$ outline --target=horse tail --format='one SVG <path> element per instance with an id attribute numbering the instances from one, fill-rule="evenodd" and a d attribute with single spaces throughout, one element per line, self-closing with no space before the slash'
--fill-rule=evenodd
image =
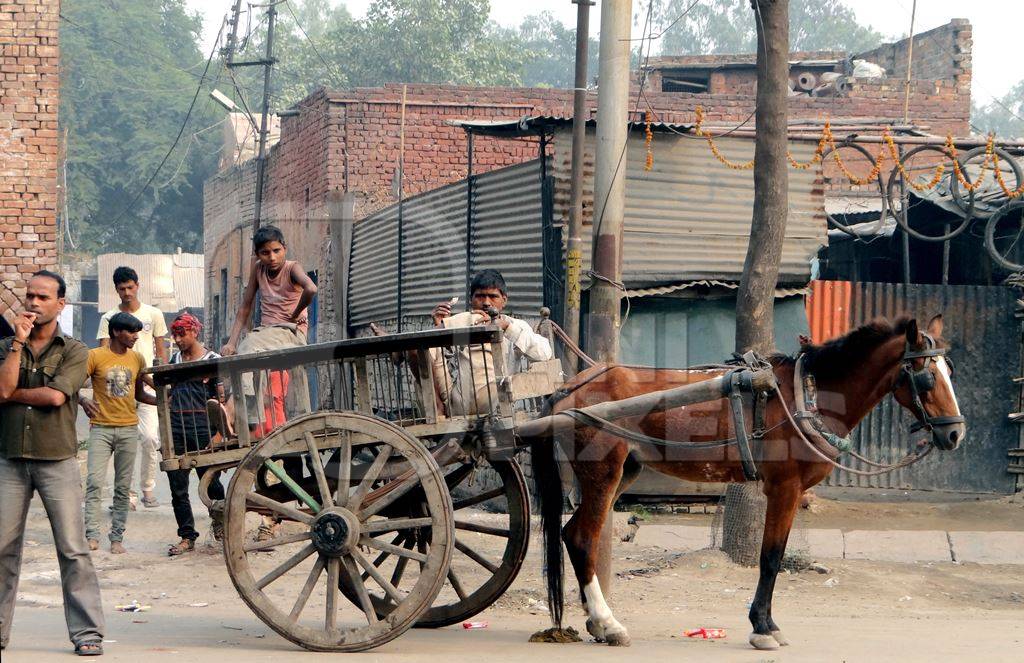
<path id="1" fill-rule="evenodd" d="M 557 627 L 561 628 L 564 603 L 563 572 L 563 550 L 561 538 L 561 523 L 563 512 L 564 496 L 555 451 L 556 439 L 552 436 L 538 436 L 530 440 L 532 469 L 536 498 L 540 514 L 543 539 L 543 556 L 547 580 L 547 600 L 552 620 Z M 549 414 L 554 404 L 554 399 L 549 399 L 542 414 Z"/>

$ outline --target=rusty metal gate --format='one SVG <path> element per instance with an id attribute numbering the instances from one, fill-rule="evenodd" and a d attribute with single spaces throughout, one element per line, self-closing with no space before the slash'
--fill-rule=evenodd
<path id="1" fill-rule="evenodd" d="M 1009 423 L 1007 415 L 1016 410 L 1018 393 L 1013 381 L 1021 367 L 1021 339 L 1019 323 L 1014 316 L 1016 296 L 1014 289 L 998 286 L 959 286 L 815 281 L 808 299 L 808 317 L 815 342 L 821 342 L 880 316 L 892 318 L 905 313 L 915 316 L 923 328 L 934 314 L 942 313 L 945 324 L 944 338 L 950 343 L 949 356 L 955 364 L 954 386 L 968 429 L 966 441 L 956 452 L 937 451 L 915 466 L 882 476 L 862 477 L 836 470 L 827 480 L 826 485 L 1007 494 L 1014 492 L 1016 477 L 1007 471 L 1009 450 L 1018 448 L 1018 425 Z M 869 458 L 891 462 L 901 457 L 911 445 L 908 428 L 913 418 L 889 396 L 856 428 L 852 436 L 857 452 Z"/>

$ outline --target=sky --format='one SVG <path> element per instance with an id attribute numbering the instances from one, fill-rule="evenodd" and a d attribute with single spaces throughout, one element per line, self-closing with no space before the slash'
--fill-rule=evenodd
<path id="1" fill-rule="evenodd" d="M 999 0 L 972 0 L 968 2 L 949 0 L 917 0 L 914 32 L 918 33 L 943 25 L 953 18 L 968 18 L 973 26 L 973 81 L 972 96 L 976 103 L 985 103 L 992 98 L 1004 96 L 1014 84 L 1024 79 L 1024 58 L 1011 56 L 1013 44 L 1019 44 L 1021 28 L 1024 23 L 1024 3 Z M 859 21 L 887 35 L 899 38 L 909 33 L 913 0 L 849 0 L 845 3 L 854 10 Z M 491 18 L 499 24 L 515 26 L 526 16 L 548 10 L 566 25 L 575 25 L 576 7 L 570 0 L 491 0 Z M 231 0 L 185 0 L 190 8 L 203 14 L 205 50 L 209 49 L 223 18 L 230 10 Z M 336 4 L 345 4 L 356 18 L 363 15 L 372 0 L 331 0 Z M 598 33 L 601 0 L 592 10 L 591 24 L 593 33 Z M 646 7 L 646 0 L 633 0 L 633 10 L 636 15 Z M 635 37 L 640 38 L 640 27 L 634 26 Z M 656 43 L 652 52 L 659 51 Z"/>

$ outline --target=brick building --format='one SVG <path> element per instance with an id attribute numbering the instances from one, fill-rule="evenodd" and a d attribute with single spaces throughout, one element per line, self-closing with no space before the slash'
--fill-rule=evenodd
<path id="1" fill-rule="evenodd" d="M 334 291 L 333 274 L 338 256 L 330 242 L 332 224 L 347 216 L 357 220 L 395 200 L 402 116 L 402 85 L 390 85 L 380 88 L 317 92 L 296 105 L 298 116 L 282 118 L 281 137 L 270 153 L 265 188 L 265 221 L 281 226 L 289 239 L 290 253 L 318 277 L 322 293 L 318 308 L 319 340 L 333 338 L 335 301 L 324 295 Z M 467 134 L 454 121 L 497 121 L 540 115 L 571 116 L 571 90 L 409 85 L 406 90 L 404 195 L 409 196 L 464 179 L 467 174 Z M 652 60 L 644 95 L 660 121 L 692 123 L 697 106 L 703 106 L 709 124 L 728 125 L 749 120 L 755 104 L 752 83 L 754 56 L 703 56 Z M 232 321 L 249 257 L 255 176 L 252 162 L 226 169 L 205 183 L 204 212 L 209 328 L 212 335 L 224 334 Z M 970 110 L 970 61 L 971 31 L 969 23 L 959 19 L 915 38 L 913 78 L 909 86 L 910 122 L 929 126 L 932 133 L 966 135 Z M 878 78 L 846 78 L 843 92 L 826 96 L 794 95 L 789 100 L 790 117 L 810 120 L 863 117 L 902 121 L 906 88 L 898 62 L 906 47 L 905 40 L 856 56 L 892 69 L 891 76 Z M 474 137 L 472 167 L 474 175 L 538 157 L 538 141 L 511 141 L 479 136 Z M 682 92 L 664 84 L 666 69 L 709 70 L 709 92 Z M 845 53 L 794 54 L 794 60 L 816 71 L 841 71 L 848 59 Z M 596 114 L 596 94 L 589 98 L 591 115 Z"/>
<path id="2" fill-rule="evenodd" d="M 10 321 L 18 298 L 23 297 L 26 277 L 38 269 L 56 266 L 56 223 L 58 147 L 57 119 L 59 83 L 58 0 L 9 0 L 0 5 L 0 82 L 3 87 L 0 97 L 0 287 L 0 314 Z"/>

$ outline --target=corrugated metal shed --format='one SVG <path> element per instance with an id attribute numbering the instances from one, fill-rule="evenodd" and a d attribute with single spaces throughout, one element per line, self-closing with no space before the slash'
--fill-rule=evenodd
<path id="1" fill-rule="evenodd" d="M 121 303 L 112 285 L 113 271 L 120 266 L 129 266 L 138 273 L 140 281 L 139 299 L 158 308 L 165 313 L 173 313 L 187 307 L 203 308 L 205 304 L 204 258 L 202 254 L 177 253 L 173 254 L 139 254 L 111 253 L 97 256 L 97 277 L 99 285 L 98 309 L 103 313 L 114 308 Z"/>
<path id="2" fill-rule="evenodd" d="M 705 140 L 691 135 L 658 134 L 653 140 L 653 170 L 645 171 L 646 150 L 642 136 L 630 135 L 627 149 L 624 248 L 624 280 L 628 288 L 637 289 L 675 282 L 703 279 L 739 281 L 748 242 L 753 200 L 753 171 L 728 169 L 713 157 Z M 826 241 L 823 188 L 814 169 L 789 171 L 790 209 L 778 281 L 784 285 L 803 285 L 810 279 L 810 261 Z M 559 129 L 555 135 L 551 173 L 554 179 L 554 222 L 567 224 L 570 204 L 571 140 L 569 129 Z M 584 205 L 584 270 L 589 268 L 593 202 L 594 133 L 588 129 L 585 164 Z M 743 162 L 753 157 L 754 140 L 743 138 L 721 138 L 716 141 L 722 153 L 732 161 Z M 794 159 L 809 162 L 813 149 L 812 145 L 793 144 Z"/>
<path id="3" fill-rule="evenodd" d="M 957 451 L 937 451 L 916 465 L 880 476 L 864 477 L 837 470 L 825 481 L 829 485 L 840 486 L 978 492 L 1009 494 L 1015 490 L 1015 476 L 1007 472 L 1007 451 L 1018 446 L 1018 430 L 1006 418 L 1015 408 L 1017 390 L 1011 382 L 1020 364 L 1020 324 L 1014 317 L 1015 290 L 1000 286 L 952 286 L 913 284 L 814 282 L 808 310 L 815 341 L 842 333 L 879 317 L 894 318 L 904 313 L 915 316 L 922 327 L 936 314 L 944 315 L 944 337 L 949 345 L 949 356 L 955 365 L 954 384 L 960 408 L 967 421 L 967 438 Z M 912 445 L 908 429 L 914 418 L 889 395 L 855 429 L 852 436 L 856 452 L 878 462 L 892 462 L 902 457 Z M 866 468 L 851 458 L 844 459 L 854 467 Z"/>
<path id="4" fill-rule="evenodd" d="M 509 311 L 522 317 L 536 315 L 543 301 L 541 165 L 540 159 L 474 176 L 472 183 L 472 220 L 471 273 L 487 268 L 499 269 L 508 283 L 510 296 Z M 463 307 L 467 288 L 466 249 L 468 183 L 463 181 L 409 198 L 403 204 L 404 239 L 403 244 L 403 317 L 427 314 L 440 301 L 459 295 Z M 397 246 L 398 205 L 392 205 L 356 223 L 354 228 L 349 288 L 349 325 L 354 326 L 395 319 L 397 315 Z"/>

